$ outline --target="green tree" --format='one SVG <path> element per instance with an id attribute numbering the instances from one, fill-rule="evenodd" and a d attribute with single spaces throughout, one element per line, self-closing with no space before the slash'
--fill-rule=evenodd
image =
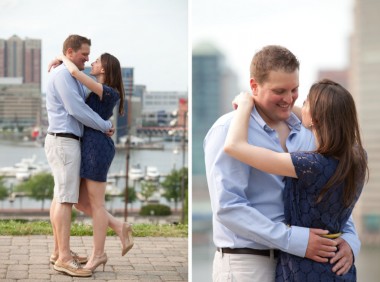
<path id="1" fill-rule="evenodd" d="M 42 205 L 41 209 L 43 210 L 44 209 L 44 205 L 45 199 L 50 199 L 53 197 L 54 185 L 54 180 L 52 175 L 48 173 L 39 173 L 41 174 L 37 174 L 32 177 L 27 181 L 22 183 L 16 187 L 17 192 L 18 191 L 23 191 L 27 193 L 31 198 L 42 201 Z"/>
<path id="2" fill-rule="evenodd" d="M 132 206 L 132 203 L 136 201 L 137 199 L 136 191 L 134 187 L 128 187 L 128 204 L 129 202 Z"/>
<path id="3" fill-rule="evenodd" d="M 177 206 L 181 196 L 181 179 L 180 175 L 179 170 L 175 170 L 173 169 L 170 174 L 167 175 L 163 182 L 161 182 L 161 186 L 163 187 L 165 192 L 161 195 L 165 198 L 170 202 L 170 201 L 174 200 L 175 205 L 175 209 L 177 212 Z"/>
<path id="4" fill-rule="evenodd" d="M 1 175 L 0 180 L 0 201 L 3 202 L 3 200 L 7 198 L 8 196 L 8 190 L 5 185 L 4 180 L 4 179 Z"/>
<path id="5" fill-rule="evenodd" d="M 130 203 L 132 207 L 132 203 L 136 201 L 137 200 L 137 196 L 136 191 L 134 187 L 128 187 L 128 203 Z M 125 202 L 125 196 L 124 198 L 125 192 L 125 188 L 124 191 L 121 195 L 120 193 L 120 197 L 123 197 L 123 202 Z"/>
<path id="6" fill-rule="evenodd" d="M 162 196 L 166 198 L 169 201 L 174 200 L 175 204 L 175 208 L 177 211 L 177 206 L 179 201 L 181 201 L 182 193 L 182 183 L 184 186 L 184 198 L 186 194 L 188 189 L 188 169 L 185 167 L 179 170 L 172 170 L 170 174 L 166 176 L 165 181 L 161 182 L 161 186 L 165 189 L 165 191 Z"/>
<path id="7" fill-rule="evenodd" d="M 156 192 L 157 188 L 157 183 L 156 183 L 149 181 L 141 181 L 141 194 L 144 198 L 146 203 L 147 203 L 149 198 Z"/>

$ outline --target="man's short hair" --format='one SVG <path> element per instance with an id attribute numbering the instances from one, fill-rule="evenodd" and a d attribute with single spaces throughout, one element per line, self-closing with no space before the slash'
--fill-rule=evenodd
<path id="1" fill-rule="evenodd" d="M 281 70 L 289 73 L 299 69 L 299 62 L 295 55 L 286 48 L 281 46 L 275 45 L 268 45 L 263 48 L 255 54 L 252 60 L 250 67 L 250 77 L 255 79 L 259 83 L 265 82 L 269 75 L 270 71 L 276 71 Z"/>
<path id="2" fill-rule="evenodd" d="M 89 44 L 87 45 L 91 46 L 91 40 L 85 37 L 78 35 L 69 35 L 67 39 L 64 41 L 63 46 L 63 54 L 66 54 L 66 51 L 70 48 L 71 48 L 75 51 L 77 51 L 81 48 L 82 44 Z"/>

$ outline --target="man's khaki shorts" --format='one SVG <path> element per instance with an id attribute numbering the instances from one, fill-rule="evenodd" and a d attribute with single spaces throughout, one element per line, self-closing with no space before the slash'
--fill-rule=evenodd
<path id="1" fill-rule="evenodd" d="M 81 149 L 81 145 L 80 141 L 74 139 L 62 137 L 54 136 L 47 134 L 45 141 L 45 152 L 54 177 L 54 197 L 58 203 L 78 203 L 80 179 Z"/>

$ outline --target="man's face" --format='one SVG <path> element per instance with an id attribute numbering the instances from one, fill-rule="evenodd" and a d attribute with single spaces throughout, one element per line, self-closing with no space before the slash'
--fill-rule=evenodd
<path id="1" fill-rule="evenodd" d="M 271 71 L 266 81 L 260 84 L 256 83 L 254 79 L 251 79 L 251 87 L 253 91 L 256 106 L 260 114 L 268 124 L 276 124 L 277 122 L 287 120 L 290 115 L 295 102 L 298 97 L 299 77 L 299 73 L 298 70 L 290 73 L 283 71 Z"/>
<path id="2" fill-rule="evenodd" d="M 74 49 L 69 48 L 66 53 L 67 57 L 77 66 L 79 70 L 84 70 L 85 66 L 85 64 L 89 59 L 90 50 L 90 46 L 87 44 L 82 44 L 81 48 L 76 51 L 72 50 Z"/>

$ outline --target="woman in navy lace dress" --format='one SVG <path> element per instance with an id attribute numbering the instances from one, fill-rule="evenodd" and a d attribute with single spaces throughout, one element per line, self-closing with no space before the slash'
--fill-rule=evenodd
<path id="1" fill-rule="evenodd" d="M 347 90 L 335 82 L 325 79 L 312 86 L 302 109 L 302 124 L 313 132 L 317 143 L 317 149 L 313 152 L 280 153 L 248 144 L 248 123 L 254 102 L 252 95 L 245 93 L 239 95 L 234 101 L 237 111 L 229 129 L 225 145 L 225 152 L 237 159 L 265 172 L 285 176 L 284 203 L 286 224 L 328 230 L 331 237 L 338 237 L 344 225 L 350 216 L 362 190 L 368 169 L 366 155 L 362 145 L 354 100 Z M 276 269 L 276 281 L 356 281 L 356 270 L 354 264 L 346 274 L 339 276 L 332 271 L 333 264 L 327 262 L 323 263 L 292 255 L 284 252 L 280 252 Z"/>
<path id="2" fill-rule="evenodd" d="M 109 226 L 113 229 L 120 238 L 122 245 L 122 255 L 124 255 L 133 247 L 132 231 L 131 226 L 116 219 L 105 209 L 105 195 L 107 176 L 108 171 L 115 154 L 115 149 L 113 140 L 108 136 L 101 132 L 85 126 L 81 148 L 81 183 L 79 201 L 75 207 L 91 216 L 93 220 L 94 246 L 92 254 L 84 268 L 95 270 L 98 265 L 103 264 L 103 270 L 107 260 L 107 256 L 104 250 L 107 228 Z M 121 116 L 124 112 L 124 91 L 120 64 L 117 58 L 107 53 L 103 53 L 96 61 L 92 63 L 91 73 L 96 79 L 96 81 L 80 71 L 69 59 L 62 55 L 58 56 L 57 59 L 63 61 L 72 75 L 89 89 L 92 91 L 86 99 L 86 103 L 105 120 L 109 119 L 113 114 L 114 107 L 119 103 L 119 109 L 118 111 Z"/>

